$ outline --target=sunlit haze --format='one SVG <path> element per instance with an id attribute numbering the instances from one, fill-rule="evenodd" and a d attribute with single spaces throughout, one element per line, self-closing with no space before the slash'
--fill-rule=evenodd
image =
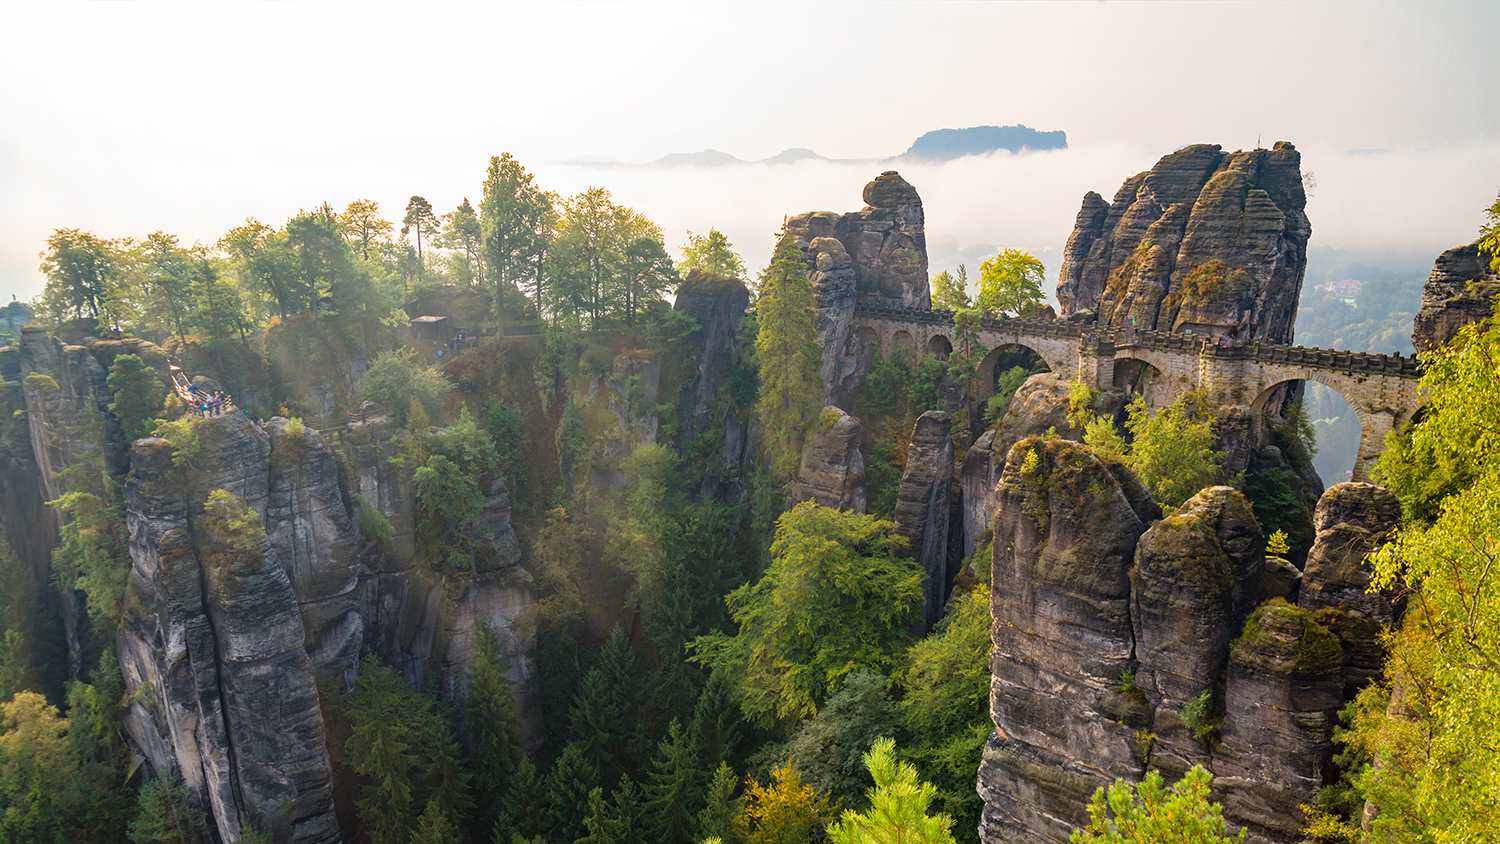
<path id="1" fill-rule="evenodd" d="M 1500 4 L 1496 3 L 926 3 L 415 4 L 0 4 L 0 290 L 29 300 L 43 288 L 37 256 L 55 227 L 83 227 L 107 238 L 170 231 L 186 243 L 211 242 L 249 216 L 277 226 L 301 208 L 371 197 L 395 220 L 412 194 L 424 195 L 441 214 L 468 197 L 477 204 L 488 157 L 511 151 L 547 190 L 569 194 L 596 184 L 661 224 L 674 251 L 692 231 L 724 230 L 752 268 L 765 264 L 782 217 L 808 210 L 857 210 L 862 186 L 883 169 L 898 168 L 924 199 L 934 271 L 992 247 L 1017 246 L 1040 256 L 1053 278 L 1084 192 L 1112 195 L 1123 180 L 1185 143 L 1218 143 L 1231 150 L 1291 140 L 1318 183 L 1308 207 L 1313 248 L 1418 266 L 1473 237 L 1500 183 Z M 931 129 L 1012 124 L 1067 132 L 1068 150 L 972 157 L 942 164 L 883 163 Z M 795 146 L 853 162 L 660 168 L 564 163 L 584 155 L 640 165 L 672 153 L 716 149 L 752 163 Z"/>

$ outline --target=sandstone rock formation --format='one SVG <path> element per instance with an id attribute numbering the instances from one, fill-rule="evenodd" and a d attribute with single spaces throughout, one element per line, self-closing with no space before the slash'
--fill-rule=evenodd
<path id="1" fill-rule="evenodd" d="M 1490 265 L 1490 256 L 1481 252 L 1478 243 L 1450 249 L 1439 256 L 1424 285 L 1421 307 L 1414 320 L 1412 339 L 1418 353 L 1438 348 L 1450 341 L 1460 328 L 1489 317 L 1493 311 L 1493 297 L 1500 293 L 1500 277 Z"/>
<path id="2" fill-rule="evenodd" d="M 1264 539 L 1247 499 L 1232 487 L 1220 486 L 1202 490 L 1174 513 L 1151 526 L 1140 539 L 1135 556 L 1134 588 L 1131 595 L 1131 616 L 1139 665 L 1135 683 L 1155 709 L 1154 731 L 1158 737 L 1151 754 L 1152 765 L 1178 777 L 1194 764 L 1208 764 L 1207 748 L 1181 720 L 1184 707 L 1203 692 L 1214 693 L 1228 659 L 1230 643 L 1261 596 Z"/>
<path id="3" fill-rule="evenodd" d="M 984 750 L 977 788 L 985 801 L 980 830 L 983 841 L 1067 841 L 1072 830 L 1086 821 L 1086 803 L 1095 789 L 1118 778 L 1137 779 L 1144 770 L 1144 755 L 1136 732 L 1150 726 L 1145 704 L 1122 691 L 1121 677 L 1136 667 L 1130 612 L 1130 576 L 1137 543 L 1153 513 L 1148 502 L 1132 502 L 1120 480 L 1130 475 L 1121 465 L 1108 465 L 1083 448 L 1065 440 L 1031 438 L 1012 447 L 998 486 L 992 577 L 993 632 L 991 709 L 996 729 Z"/>
<path id="4" fill-rule="evenodd" d="M 1310 226 L 1306 215 L 1299 154 L 1290 143 L 1277 142 L 1273 149 L 1223 153 L 1218 145 L 1191 145 L 1164 157 L 1151 169 L 1125 181 L 1111 204 L 1092 191 L 1085 198 L 1065 250 L 1058 291 L 1064 319 L 1092 311 L 1101 326 L 1227 334 L 1280 343 L 1290 342 L 1305 265 Z"/>
<path id="5" fill-rule="evenodd" d="M 1072 383 L 1051 373 L 1040 373 L 1030 377 L 1016 392 L 997 426 L 981 435 L 967 451 L 961 468 L 960 483 L 963 498 L 962 555 L 967 556 L 974 552 L 974 540 L 988 527 L 995 510 L 995 489 L 1011 447 L 1022 439 L 1054 431 L 1065 439 L 1081 443 L 1084 432 L 1071 424 L 1067 415 Z M 1128 397 L 1123 391 L 1112 389 L 1096 393 L 1092 411 L 1101 416 L 1117 419 L 1123 411 Z"/>
<path id="6" fill-rule="evenodd" d="M 207 443 L 195 463 L 200 474 L 191 480 L 173 463 L 171 447 L 163 439 L 145 439 L 135 443 L 125 505 L 132 561 L 128 610 L 119 635 L 120 664 L 132 702 L 124 719 L 132 739 L 160 773 L 178 776 L 209 810 L 222 840 L 237 840 L 242 814 L 262 830 L 276 819 L 296 842 L 337 842 L 340 838 L 332 801 L 331 769 L 316 685 L 301 613 L 287 568 L 268 536 L 238 546 L 203 508 L 210 489 L 230 490 L 256 515 L 268 496 L 270 437 L 241 416 L 231 415 L 203 421 L 198 428 Z"/>
<path id="7" fill-rule="evenodd" d="M 1226 820 L 1251 830 L 1250 841 L 1299 842 L 1306 819 L 1299 807 L 1311 801 L 1324 783 L 1324 769 L 1332 751 L 1332 735 L 1343 701 L 1342 657 L 1338 638 L 1319 622 L 1313 612 L 1272 600 L 1252 614 L 1232 650 L 1227 677 L 1222 738 L 1213 753 L 1214 797 L 1224 805 Z"/>
<path id="8" fill-rule="evenodd" d="M 918 418 L 912 433 L 894 514 L 896 532 L 908 539 L 907 553 L 921 565 L 926 572 L 923 619 L 916 627 L 917 632 L 925 634 L 941 616 L 948 595 L 952 574 L 948 565 L 948 550 L 951 480 L 953 473 L 952 417 L 944 411 L 928 411 Z"/>
<path id="9" fill-rule="evenodd" d="M 1336 608 L 1344 612 L 1328 621 L 1343 645 L 1347 698 L 1381 674 L 1385 653 L 1380 643 L 1381 630 L 1398 622 L 1404 603 L 1392 587 L 1372 594 L 1367 591 L 1374 571 L 1366 556 L 1386 542 L 1401 521 L 1401 507 L 1393 492 L 1369 483 L 1341 483 L 1329 488 L 1317 502 L 1313 520 L 1317 535 L 1307 558 L 1298 604 L 1312 610 Z"/>
<path id="10" fill-rule="evenodd" d="M 820 505 L 857 513 L 865 512 L 866 500 L 863 458 L 859 448 L 863 430 L 858 420 L 830 406 L 824 410 L 825 422 L 829 415 L 835 417 L 831 424 L 821 424 L 808 435 L 803 451 L 798 475 L 789 488 L 789 498 L 795 501 L 813 500 Z"/>
<path id="11" fill-rule="evenodd" d="M 931 307 L 923 208 L 915 189 L 894 171 L 887 171 L 867 185 L 863 193 L 866 208 L 841 215 L 831 212 L 809 212 L 788 219 L 787 228 L 805 255 L 819 305 L 815 323 L 822 356 L 820 370 L 827 392 L 825 403 L 851 410 L 859 379 L 874 350 L 851 330 L 855 303 L 921 308 Z"/>
<path id="12" fill-rule="evenodd" d="M 738 280 L 718 279 L 691 272 L 678 289 L 673 308 L 690 317 L 698 327 L 684 338 L 684 347 L 691 352 L 678 396 L 678 452 L 705 435 L 723 439 L 715 459 L 699 461 L 689 470 L 703 472 L 697 486 L 701 497 L 729 503 L 741 500 L 745 493 L 743 481 L 749 450 L 749 421 L 738 409 L 754 396 L 754 382 L 747 370 L 735 368 L 737 330 L 751 299 L 747 288 Z"/>

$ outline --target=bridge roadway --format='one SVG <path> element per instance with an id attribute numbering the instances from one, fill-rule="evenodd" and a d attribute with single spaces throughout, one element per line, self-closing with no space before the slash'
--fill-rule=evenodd
<path id="1" fill-rule="evenodd" d="M 1015 318 L 983 318 L 978 340 L 987 351 L 978 372 L 981 396 L 993 389 L 995 365 L 1008 345 L 1032 349 L 1056 375 L 1070 379 L 1080 375 L 1093 389 L 1114 385 L 1116 365 L 1123 361 L 1140 361 L 1141 375 L 1136 387 L 1153 407 L 1159 409 L 1184 392 L 1201 389 L 1213 403 L 1246 409 L 1255 427 L 1263 425 L 1263 407 L 1278 386 L 1295 381 L 1316 381 L 1338 392 L 1349 402 L 1361 424 L 1361 442 L 1352 478 L 1363 481 L 1384 447 L 1386 434 L 1408 421 L 1419 406 L 1419 367 L 1416 358 L 1329 350 L 1256 342 L 1224 348 L 1204 337 L 1156 331 L 1096 330 L 1091 326 L 1062 321 Z M 952 312 L 860 304 L 854 310 L 854 329 L 864 346 L 877 345 L 886 356 L 899 349 L 942 355 L 953 349 Z"/>

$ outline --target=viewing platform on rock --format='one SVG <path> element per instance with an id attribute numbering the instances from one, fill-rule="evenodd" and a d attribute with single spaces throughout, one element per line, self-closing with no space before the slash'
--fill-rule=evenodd
<path id="1" fill-rule="evenodd" d="M 1386 435 L 1408 421 L 1420 405 L 1420 365 L 1417 358 L 1302 347 L 1255 341 L 1225 345 L 1215 338 L 1172 332 L 1105 328 L 1059 320 L 985 317 L 981 320 L 978 341 L 986 351 L 977 374 L 979 396 L 984 399 L 993 388 L 996 364 L 1006 346 L 1020 346 L 1034 351 L 1052 372 L 1067 379 L 1081 376 L 1092 389 L 1116 387 L 1116 366 L 1127 361 L 1151 373 L 1151 380 L 1160 386 L 1146 397 L 1157 410 L 1185 392 L 1201 389 L 1213 404 L 1243 408 L 1250 412 L 1253 424 L 1260 427 L 1265 403 L 1281 385 L 1297 381 L 1317 381 L 1336 391 L 1350 403 L 1361 425 L 1361 442 L 1352 479 L 1363 480 L 1383 449 Z M 854 307 L 853 322 L 862 346 L 876 346 L 886 356 L 904 348 L 909 353 L 945 356 L 953 350 L 953 315 L 951 311 L 859 304 Z"/>

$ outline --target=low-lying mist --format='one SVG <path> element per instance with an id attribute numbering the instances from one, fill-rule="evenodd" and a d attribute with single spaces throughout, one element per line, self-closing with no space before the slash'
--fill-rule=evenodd
<path id="1" fill-rule="evenodd" d="M 897 169 L 922 195 L 932 272 L 968 263 L 972 284 L 980 261 L 1002 247 L 1022 248 L 1041 258 L 1055 283 L 1063 250 L 1084 194 L 1092 189 L 1110 200 L 1125 178 L 1149 168 L 1170 149 L 1124 144 L 1101 144 L 1059 150 L 969 157 L 943 163 L 803 161 L 776 165 L 749 163 L 715 167 L 658 167 L 521 160 L 543 188 L 566 196 L 595 185 L 659 223 L 673 252 L 685 244 L 687 231 L 723 230 L 754 272 L 768 261 L 782 218 L 807 211 L 847 212 L 862 207 L 861 188 L 884 169 Z M 216 174 L 174 172 L 167 158 L 134 168 L 71 174 L 48 207 L 0 210 L 8 234 L 0 251 L 0 290 L 28 299 L 41 291 L 37 257 L 54 227 L 84 227 L 103 237 L 142 236 L 159 229 L 177 234 L 183 243 L 211 242 L 249 216 L 273 225 L 326 200 L 340 208 L 355 198 L 376 198 L 388 219 L 399 220 L 411 194 L 424 195 L 441 215 L 468 198 L 478 206 L 486 160 L 431 159 L 414 172 L 351 157 L 270 171 L 249 161 Z M 1313 226 L 1311 250 L 1333 251 L 1355 264 L 1428 268 L 1441 250 L 1472 241 L 1500 183 L 1500 143 L 1447 149 L 1357 151 L 1301 146 L 1303 167 L 1316 181 L 1307 209 Z"/>

